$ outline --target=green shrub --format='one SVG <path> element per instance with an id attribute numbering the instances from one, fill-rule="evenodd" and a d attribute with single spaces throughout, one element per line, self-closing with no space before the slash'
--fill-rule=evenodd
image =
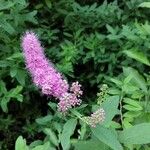
<path id="1" fill-rule="evenodd" d="M 150 56 L 149 52 L 150 46 L 150 24 L 149 20 L 150 14 L 150 2 L 141 0 L 110 0 L 106 1 L 90 0 L 74 1 L 76 0 L 61 0 L 57 1 L 51 0 L 34 1 L 24 0 L 1 0 L 0 3 L 0 97 L 0 149 L 5 150 L 15 149 L 18 150 L 26 150 L 30 149 L 35 150 L 61 149 L 65 150 L 70 149 L 80 150 L 89 149 L 97 150 L 99 149 L 130 150 L 134 149 L 139 150 L 148 150 L 150 141 L 150 105 L 149 101 L 150 97 Z M 82 99 L 83 103 L 81 106 L 71 110 L 66 116 L 57 111 L 56 101 L 51 97 L 46 97 L 33 85 L 31 77 L 26 69 L 20 44 L 22 35 L 27 30 L 32 30 L 36 32 L 43 44 L 46 55 L 71 84 L 76 79 L 82 84 L 84 93 Z M 106 115 L 103 123 L 93 128 L 86 124 L 82 118 L 89 115 L 91 111 L 94 112 L 99 107 L 104 108 Z M 103 90 L 105 84 L 109 87 L 105 90 Z"/>

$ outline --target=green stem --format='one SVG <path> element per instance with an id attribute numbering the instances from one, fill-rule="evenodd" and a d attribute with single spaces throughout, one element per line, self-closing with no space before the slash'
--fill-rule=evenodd
<path id="1" fill-rule="evenodd" d="M 124 96 L 123 92 L 121 92 L 119 103 L 120 105 L 120 113 L 121 125 L 123 125 L 123 120 L 122 107 L 122 100 Z"/>

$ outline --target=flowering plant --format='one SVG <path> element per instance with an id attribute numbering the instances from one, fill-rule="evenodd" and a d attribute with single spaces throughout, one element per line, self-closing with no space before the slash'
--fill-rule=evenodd
<path id="1" fill-rule="evenodd" d="M 44 54 L 44 50 L 37 36 L 34 32 L 30 31 L 31 32 L 26 32 L 22 38 L 22 45 L 24 56 L 26 63 L 26 67 L 29 71 L 32 77 L 34 84 L 41 89 L 42 93 L 49 96 L 52 95 L 58 102 L 58 111 L 65 113 L 71 108 L 81 104 L 81 100 L 80 98 L 83 93 L 82 89 L 81 91 L 81 85 L 77 82 L 73 82 L 70 87 L 68 83 L 64 78 L 63 75 L 58 72 L 55 68 L 53 64 L 46 58 Z M 105 113 L 103 109 L 99 109 L 89 117 L 86 117 L 82 120 L 93 127 L 95 127 L 97 123 L 99 123 L 103 122 Z"/>

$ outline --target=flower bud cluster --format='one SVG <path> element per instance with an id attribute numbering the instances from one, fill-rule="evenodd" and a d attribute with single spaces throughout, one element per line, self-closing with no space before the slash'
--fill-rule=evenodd
<path id="1" fill-rule="evenodd" d="M 64 94 L 60 99 L 59 103 L 58 104 L 58 110 L 62 112 L 64 112 L 73 107 L 77 105 L 80 105 L 82 101 L 81 101 L 80 97 L 82 94 L 83 93 L 81 89 L 81 85 L 77 82 L 76 82 L 72 83 L 72 84 L 70 88 L 70 91 L 69 92 Z"/>
<path id="2" fill-rule="evenodd" d="M 101 88 L 100 87 L 100 92 L 96 95 L 98 96 L 97 103 L 97 104 L 101 105 L 102 102 L 104 102 L 108 94 L 107 95 L 108 91 L 108 87 L 107 84 L 103 84 Z"/>
<path id="3" fill-rule="evenodd" d="M 92 116 L 86 117 L 83 118 L 87 124 L 91 126 L 92 127 L 96 127 L 96 125 L 103 122 L 105 118 L 105 113 L 103 109 L 101 108 L 99 109 L 95 112 L 90 115 Z"/>

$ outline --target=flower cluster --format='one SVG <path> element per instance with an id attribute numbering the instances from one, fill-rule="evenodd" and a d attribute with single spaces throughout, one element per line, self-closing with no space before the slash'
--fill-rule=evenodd
<path id="1" fill-rule="evenodd" d="M 69 91 L 69 86 L 66 80 L 64 80 L 61 74 L 54 68 L 53 64 L 48 61 L 44 54 L 44 50 L 41 45 L 36 34 L 32 32 L 26 32 L 22 39 L 22 46 L 25 59 L 26 63 L 26 67 L 29 71 L 30 72 L 33 79 L 33 81 L 37 87 L 38 86 L 41 89 L 43 94 L 50 95 L 51 95 L 58 99 L 59 101 L 58 105 L 58 109 L 63 112 L 68 110 L 70 108 L 81 103 L 81 101 L 79 98 L 82 93 L 82 91 L 80 89 L 81 85 L 77 82 L 73 83 Z"/>
<path id="2" fill-rule="evenodd" d="M 107 84 L 103 84 L 101 88 L 100 87 L 100 91 L 97 95 L 98 97 L 97 102 L 100 106 L 102 103 L 102 101 L 103 103 L 106 99 L 108 95 L 108 88 Z"/>
<path id="3" fill-rule="evenodd" d="M 59 72 L 56 71 L 53 66 L 46 58 L 44 54 L 44 51 L 36 35 L 32 32 L 26 32 L 22 40 L 22 46 L 26 62 L 26 66 L 27 68 L 30 72 L 33 78 L 33 82 L 39 87 L 41 88 L 43 93 L 47 95 L 53 95 L 53 96 L 58 98 L 62 96 L 63 94 L 63 93 L 67 92 L 69 86 L 68 85 L 67 81 L 63 79 Z"/>
<path id="4" fill-rule="evenodd" d="M 79 105 L 81 104 L 81 100 L 80 97 L 82 94 L 83 93 L 81 89 L 81 85 L 77 82 L 73 82 L 75 83 L 71 83 L 73 84 L 71 85 L 69 93 L 65 93 L 60 99 L 59 103 L 58 104 L 58 110 L 64 112 L 69 109 L 73 107 L 74 106 Z"/>
<path id="5" fill-rule="evenodd" d="M 105 117 L 105 113 L 103 109 L 101 108 L 96 111 L 97 112 L 92 113 L 90 117 L 85 117 L 83 118 L 87 124 L 88 124 L 92 127 L 97 127 L 95 126 L 99 123 L 102 123 L 104 121 Z"/>

